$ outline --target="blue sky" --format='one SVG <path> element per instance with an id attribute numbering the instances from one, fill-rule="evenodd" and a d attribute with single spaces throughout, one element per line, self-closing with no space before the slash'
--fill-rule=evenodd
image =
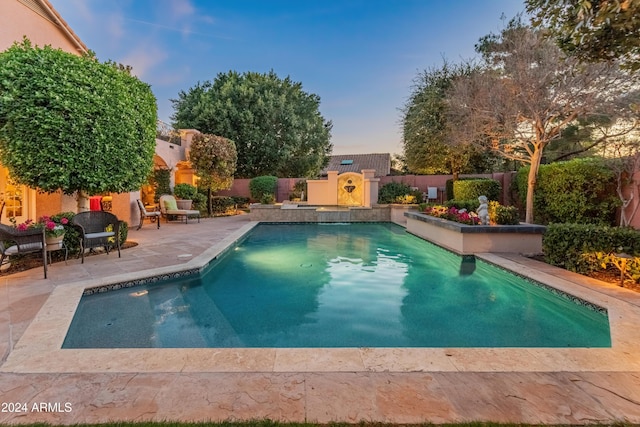
<path id="1" fill-rule="evenodd" d="M 510 19 L 525 8 L 520 0 L 165 0 L 49 0 L 86 45 L 95 52 L 101 61 L 112 60 L 133 66 L 133 73 L 150 85 L 158 100 L 159 119 L 169 122 L 173 111 L 170 100 L 197 83 L 211 80 L 228 70 L 266 72 L 272 69 L 282 78 L 288 76 L 302 84 L 305 91 L 319 95 L 321 99 L 320 111 L 325 118 L 333 122 L 332 141 L 335 155 L 381 152 L 401 153 L 401 108 L 410 93 L 412 82 L 420 71 L 441 65 L 444 57 L 451 63 L 474 57 L 474 45 L 482 35 L 498 31 L 503 27 L 502 14 Z"/>

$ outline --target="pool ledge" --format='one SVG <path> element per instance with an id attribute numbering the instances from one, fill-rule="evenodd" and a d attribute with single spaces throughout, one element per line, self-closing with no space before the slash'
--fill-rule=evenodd
<path id="1" fill-rule="evenodd" d="M 78 303 L 87 287 L 95 282 L 73 283 L 56 287 L 36 317 L 25 332 L 1 368 L 0 372 L 13 373 L 184 372 L 492 372 L 606 371 L 617 372 L 640 371 L 640 328 L 640 294 L 562 270 L 513 254 L 478 254 L 484 260 L 608 309 L 612 340 L 611 348 L 373 348 L 319 348 L 188 349 L 60 349 Z M 206 267 L 212 255 L 219 254 L 240 238 L 256 224 L 252 223 L 186 265 L 174 267 L 174 272 Z M 111 281 L 134 280 L 143 273 L 113 277 Z"/>

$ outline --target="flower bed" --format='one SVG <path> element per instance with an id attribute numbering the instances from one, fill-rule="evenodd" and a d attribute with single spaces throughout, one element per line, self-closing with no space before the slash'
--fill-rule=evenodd
<path id="1" fill-rule="evenodd" d="M 546 227 L 538 225 L 521 224 L 517 225 L 469 225 L 417 212 L 408 212 L 404 214 L 407 219 L 407 231 L 443 247 L 460 254 L 470 254 L 488 252 L 509 252 L 529 254 L 542 253 L 542 236 Z"/>

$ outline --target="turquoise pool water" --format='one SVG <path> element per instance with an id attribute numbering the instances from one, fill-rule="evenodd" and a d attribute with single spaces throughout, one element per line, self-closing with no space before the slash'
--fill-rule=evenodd
<path id="1" fill-rule="evenodd" d="M 608 319 L 606 315 L 472 257 L 460 257 L 405 232 L 403 228 L 393 224 L 260 224 L 245 239 L 214 263 L 203 275 L 190 279 L 83 296 L 64 342 L 63 348 L 223 347 L 611 347 Z"/>

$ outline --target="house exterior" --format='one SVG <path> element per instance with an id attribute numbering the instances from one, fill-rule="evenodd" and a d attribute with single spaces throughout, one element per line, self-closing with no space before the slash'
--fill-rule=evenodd
<path id="1" fill-rule="evenodd" d="M 35 45 L 40 46 L 49 45 L 77 55 L 81 55 L 88 52 L 88 48 L 73 31 L 53 7 L 48 0 L 0 0 L 0 52 L 21 41 L 25 36 Z M 36 219 L 41 216 L 77 210 L 77 202 L 74 196 L 65 195 L 60 192 L 51 194 L 41 193 L 34 189 L 13 182 L 7 169 L 0 164 L 0 206 L 4 201 L 5 207 L 0 218 L 0 223 L 9 223 L 9 217 L 15 217 L 17 222 L 23 222 L 29 219 Z M 195 178 L 189 164 L 185 162 L 191 137 L 197 131 L 187 130 L 181 132 L 177 143 L 156 138 L 156 152 L 154 163 L 156 168 L 172 169 L 172 184 L 184 182 L 195 183 Z M 139 215 L 136 200 L 142 196 L 140 190 L 129 193 L 102 195 L 111 199 L 110 208 L 114 214 L 131 225 L 138 225 Z M 100 195 L 91 199 L 92 208 L 101 208 L 99 201 Z M 159 124 L 159 130 L 163 129 L 163 125 Z"/>

